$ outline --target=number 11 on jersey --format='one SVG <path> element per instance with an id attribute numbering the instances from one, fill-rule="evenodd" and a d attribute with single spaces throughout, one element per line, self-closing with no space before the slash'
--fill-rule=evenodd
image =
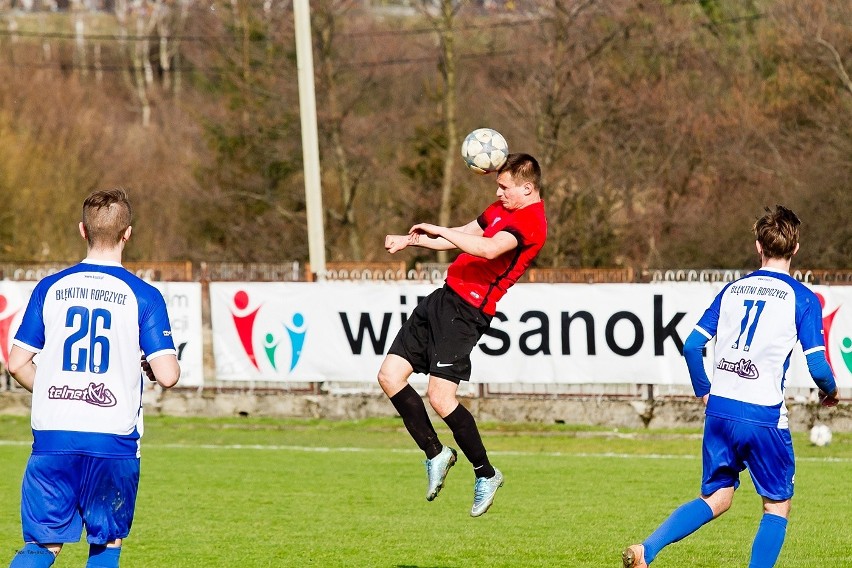
<path id="1" fill-rule="evenodd" d="M 741 323 L 741 327 L 740 334 L 732 347 L 735 349 L 740 349 L 740 343 L 747 330 L 745 343 L 741 350 L 745 351 L 749 351 L 759 319 L 765 306 L 766 300 L 744 300 L 745 313 Z M 751 320 L 752 310 L 755 306 L 756 308 L 753 318 Z"/>

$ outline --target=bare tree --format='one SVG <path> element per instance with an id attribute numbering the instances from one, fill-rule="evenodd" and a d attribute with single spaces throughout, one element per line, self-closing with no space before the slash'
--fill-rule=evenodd
<path id="1" fill-rule="evenodd" d="M 844 55 L 837 46 L 848 45 L 850 33 L 849 28 L 849 23 L 852 18 L 852 8 L 847 2 L 835 2 L 818 0 L 814 1 L 782 4 L 779 15 L 785 20 L 792 21 L 794 28 L 799 30 L 806 39 L 810 39 L 823 50 L 827 56 L 820 62 L 831 70 L 846 90 L 848 94 L 852 95 L 852 81 L 848 67 L 848 63 L 844 60 Z"/>
<path id="2" fill-rule="evenodd" d="M 135 95 L 140 110 L 142 126 L 149 127 L 151 120 L 151 103 L 148 90 L 153 82 L 153 74 L 149 57 L 149 47 L 150 35 L 156 26 L 159 13 L 157 3 L 153 3 L 146 0 L 117 0 L 115 8 L 116 20 L 118 25 L 120 45 L 128 51 L 132 72 L 127 78 Z M 132 18 L 133 34 L 129 33 Z"/>
<path id="3" fill-rule="evenodd" d="M 163 90 L 168 91 L 179 92 L 181 87 L 179 66 L 173 66 L 174 60 L 180 55 L 180 35 L 186 28 L 186 21 L 192 0 L 180 0 L 176 3 L 160 1 L 157 12 L 156 29 L 159 38 L 158 53 L 158 61 L 162 76 Z"/>
<path id="4" fill-rule="evenodd" d="M 507 103 L 508 119 L 518 124 L 519 136 L 532 136 L 544 174 L 543 191 L 550 221 L 548 241 L 541 260 L 554 266 L 567 265 L 591 266 L 612 264 L 615 260 L 616 242 L 615 216 L 628 198 L 620 193 L 631 191 L 629 185 L 616 185 L 607 173 L 594 178 L 579 170 L 579 166 L 592 167 L 579 156 L 585 154 L 582 143 L 597 144 L 592 133 L 600 129 L 600 117 L 589 108 L 600 75 L 606 73 L 605 67 L 609 51 L 622 40 L 629 25 L 618 16 L 620 4 L 590 0 L 552 0 L 537 4 L 536 16 L 515 20 L 512 28 L 515 34 L 526 34 L 535 45 L 510 67 L 510 72 L 499 71 L 492 79 L 500 88 Z M 599 21 L 607 21 L 609 26 L 595 25 Z M 605 148 L 597 148 L 597 152 L 606 152 Z"/>
<path id="5" fill-rule="evenodd" d="M 339 206 L 327 205 L 327 214 L 344 230 L 347 246 L 346 257 L 355 260 L 363 260 L 364 254 L 361 240 L 363 236 L 356 213 L 356 200 L 364 167 L 354 167 L 350 150 L 344 141 L 347 120 L 354 106 L 362 101 L 374 84 L 369 73 L 356 81 L 348 80 L 342 66 L 345 62 L 339 46 L 339 29 L 345 22 L 358 17 L 352 13 L 358 7 L 350 0 L 329 0 L 314 4 L 312 23 L 318 55 L 318 67 L 321 87 L 320 92 L 324 102 L 321 114 L 321 128 L 327 132 L 339 195 Z"/>

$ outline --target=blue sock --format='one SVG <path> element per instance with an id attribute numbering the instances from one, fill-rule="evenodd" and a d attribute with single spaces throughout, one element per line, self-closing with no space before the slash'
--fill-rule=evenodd
<path id="1" fill-rule="evenodd" d="M 788 521 L 783 517 L 767 513 L 764 513 L 753 543 L 749 568 L 772 568 L 777 560 L 784 542 Z"/>
<path id="2" fill-rule="evenodd" d="M 107 547 L 103 545 L 99 545 L 91 544 L 89 551 L 89 556 L 86 568 L 119 568 L 119 559 L 121 551 L 121 547 Z"/>
<path id="3" fill-rule="evenodd" d="M 53 565 L 56 556 L 48 549 L 35 543 L 26 543 L 24 547 L 17 552 L 10 565 L 10 568 L 47 568 Z"/>
<path id="4" fill-rule="evenodd" d="M 691 534 L 713 518 L 712 508 L 703 500 L 699 498 L 682 505 L 677 509 L 643 542 L 645 562 L 651 563 L 656 556 L 665 546 L 678 541 Z"/>

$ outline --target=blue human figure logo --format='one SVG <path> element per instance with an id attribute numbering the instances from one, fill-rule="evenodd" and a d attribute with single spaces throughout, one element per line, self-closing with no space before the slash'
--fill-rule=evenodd
<path id="1" fill-rule="evenodd" d="M 289 337 L 291 346 L 291 358 L 289 371 L 293 370 L 299 361 L 306 334 L 306 328 L 304 316 L 300 313 L 295 313 L 292 318 L 292 325 L 282 324 L 286 331 Z M 276 352 L 282 341 L 280 334 L 273 331 L 264 334 L 263 346 L 267 359 L 274 370 L 278 371 L 277 358 Z"/>
<path id="2" fill-rule="evenodd" d="M 302 314 L 297 312 L 292 316 L 292 326 L 284 326 L 290 338 L 291 346 L 291 354 L 290 371 L 292 371 L 298 363 L 305 340 L 307 328 L 305 324 L 305 319 Z"/>

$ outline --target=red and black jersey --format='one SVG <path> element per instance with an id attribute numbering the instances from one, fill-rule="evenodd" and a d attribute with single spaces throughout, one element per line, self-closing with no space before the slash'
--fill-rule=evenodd
<path id="1" fill-rule="evenodd" d="M 492 260 L 465 253 L 460 254 L 448 268 L 446 281 L 448 286 L 466 301 L 490 316 L 496 314 L 496 303 L 527 269 L 542 247 L 546 239 L 547 229 L 543 200 L 514 211 L 506 210 L 499 200 L 492 204 L 478 217 L 477 222 L 484 230 L 483 237 L 491 237 L 501 231 L 510 232 L 517 240 L 519 246 Z"/>

